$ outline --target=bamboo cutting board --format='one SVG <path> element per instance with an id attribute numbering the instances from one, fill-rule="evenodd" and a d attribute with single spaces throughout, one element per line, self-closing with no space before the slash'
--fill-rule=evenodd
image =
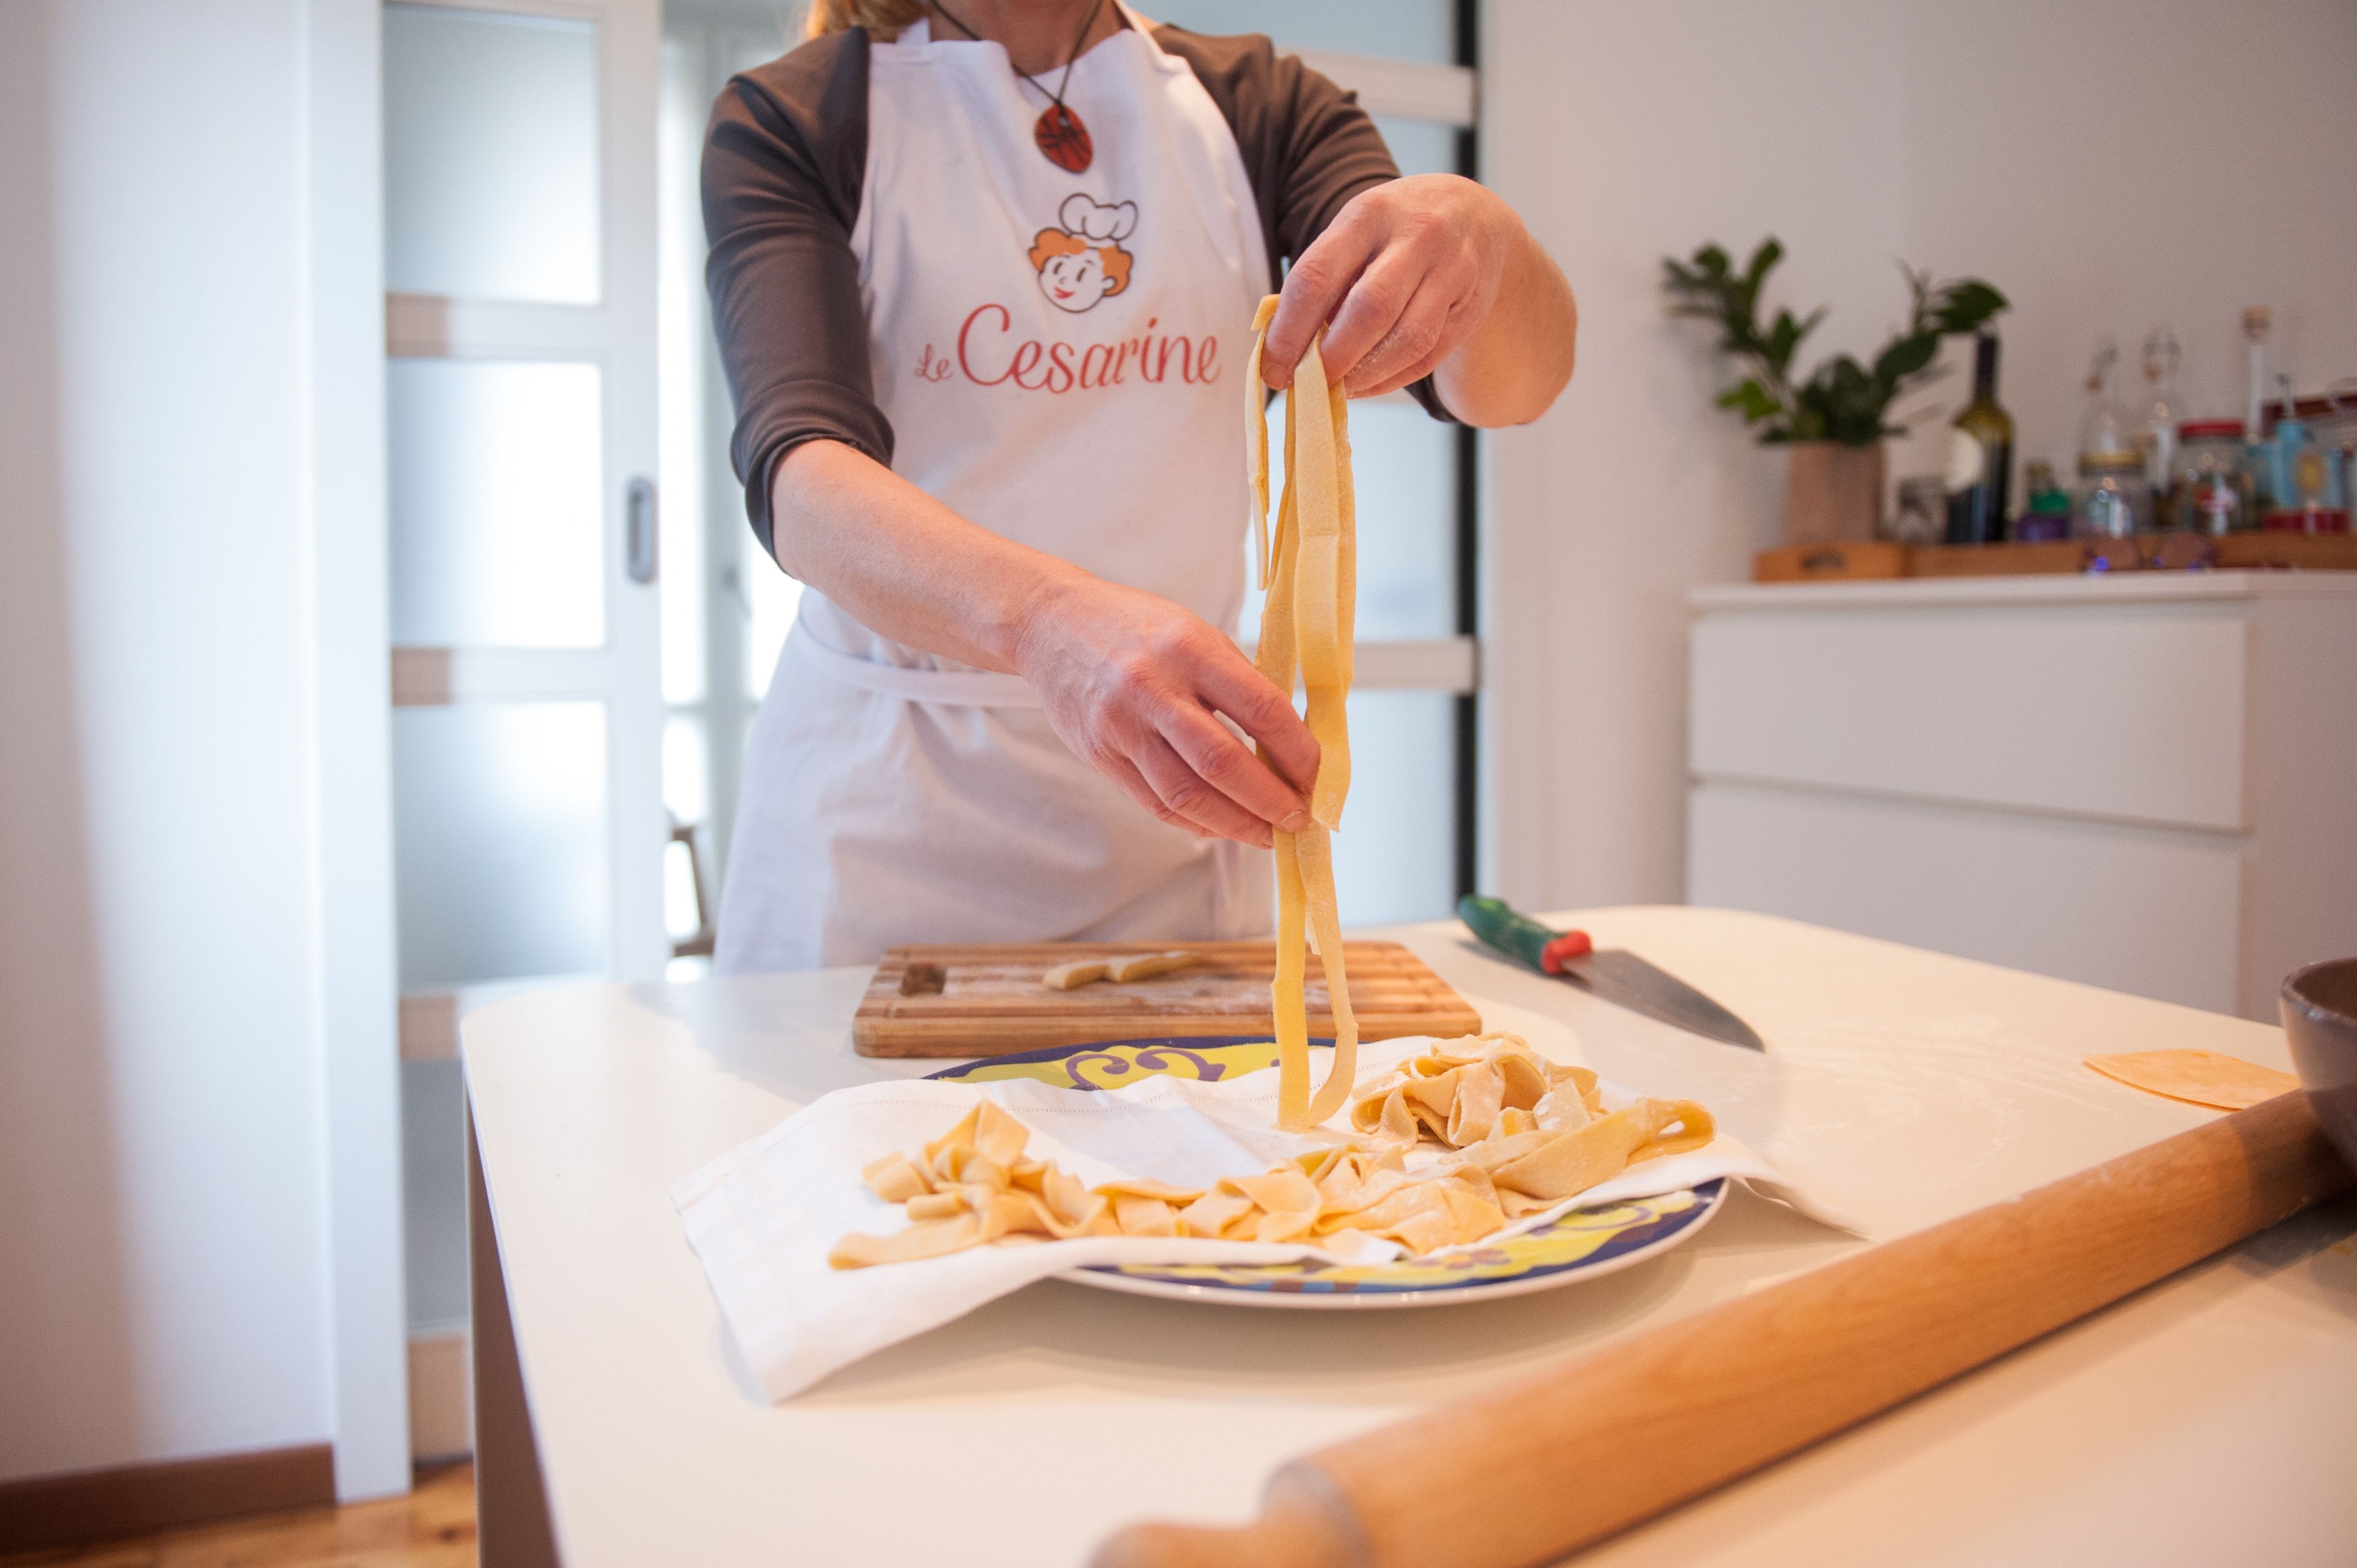
<path id="1" fill-rule="evenodd" d="M 1127 1038 L 1272 1034 L 1273 942 L 1262 940 L 1189 943 L 1062 943 L 902 946 L 888 950 L 854 1018 L 854 1047 L 862 1056 L 971 1058 Z M 1480 1031 L 1479 1014 L 1405 947 L 1391 941 L 1349 941 L 1344 948 L 1352 1002 L 1364 1040 L 1428 1034 L 1446 1038 Z M 1042 983 L 1049 968 L 1071 961 L 1181 948 L 1203 954 L 1205 961 L 1187 971 L 1127 984 L 1098 983 L 1070 992 L 1050 991 Z M 1327 992 L 1313 954 L 1306 988 L 1310 1036 L 1329 1039 L 1334 1031 Z"/>

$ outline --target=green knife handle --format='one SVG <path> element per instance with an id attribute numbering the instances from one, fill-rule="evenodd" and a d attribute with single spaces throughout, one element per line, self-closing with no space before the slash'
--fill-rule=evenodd
<path id="1" fill-rule="evenodd" d="M 1537 969 L 1542 967 L 1541 953 L 1545 945 L 1559 934 L 1516 912 L 1501 900 L 1468 894 L 1458 901 L 1457 911 L 1461 920 L 1485 943 Z"/>

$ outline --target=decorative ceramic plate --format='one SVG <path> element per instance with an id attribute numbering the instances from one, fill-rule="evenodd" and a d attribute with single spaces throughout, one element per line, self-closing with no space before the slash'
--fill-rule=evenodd
<path id="1" fill-rule="evenodd" d="M 1728 1184 L 1722 1179 L 1671 1193 L 1568 1212 L 1545 1225 L 1498 1243 L 1375 1265 L 1335 1265 L 1314 1260 L 1278 1264 L 1103 1265 L 1071 1271 L 1058 1277 L 1099 1288 L 1234 1305 L 1320 1309 L 1406 1307 L 1502 1298 L 1612 1273 L 1674 1246 L 1696 1234 L 1724 1203 Z M 1232 1078 L 1277 1065 L 1275 1043 L 1249 1036 L 1154 1038 L 1056 1047 L 978 1060 L 931 1075 L 934 1079 L 971 1082 L 1026 1077 L 1063 1088 L 1096 1090 L 1115 1088 L 1157 1074 L 1208 1080 Z"/>

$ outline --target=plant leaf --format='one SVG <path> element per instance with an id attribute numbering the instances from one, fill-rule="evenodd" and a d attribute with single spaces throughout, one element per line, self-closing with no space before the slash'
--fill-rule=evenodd
<path id="1" fill-rule="evenodd" d="M 1932 313 L 1933 326 L 1943 334 L 1971 333 L 2009 306 L 2004 295 L 1987 284 L 1972 278 L 1945 284 L 1933 298 Z"/>
<path id="2" fill-rule="evenodd" d="M 1721 393 L 1715 399 L 1717 406 L 1738 410 L 1748 424 L 1783 412 L 1783 404 L 1756 378 L 1746 378 L 1743 381 Z"/>
<path id="3" fill-rule="evenodd" d="M 1887 384 L 1894 393 L 1899 381 L 1924 369 L 1936 355 L 1941 336 L 1934 332 L 1922 332 L 1914 336 L 1897 338 L 1887 346 L 1876 360 L 1873 375 L 1875 381 Z"/>

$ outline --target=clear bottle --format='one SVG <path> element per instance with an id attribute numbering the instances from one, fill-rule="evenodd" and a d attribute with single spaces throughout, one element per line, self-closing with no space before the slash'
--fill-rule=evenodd
<path id="1" fill-rule="evenodd" d="M 2247 342 L 2248 375 L 2244 461 L 2257 492 L 2257 503 L 2262 511 L 2273 503 L 2273 494 L 2268 482 L 2274 458 L 2267 439 L 2266 407 L 2265 346 L 2271 330 L 2271 310 L 2265 306 L 2252 306 L 2243 311 L 2242 327 Z"/>
<path id="2" fill-rule="evenodd" d="M 1932 545 L 1943 542 L 1946 523 L 1946 476 L 1935 474 L 1901 478 L 1898 486 L 1896 511 L 1884 529 L 1886 538 L 1907 544 Z"/>
<path id="3" fill-rule="evenodd" d="M 2187 421 L 2179 427 L 2178 449 L 2169 493 L 2169 510 L 2175 527 L 2213 536 L 2252 530 L 2258 526 L 2256 491 L 2244 456 L 2245 429 L 2239 420 Z"/>
<path id="4" fill-rule="evenodd" d="M 2137 446 L 2146 456 L 2147 481 L 2157 495 L 2167 491 L 2172 472 L 2178 425 L 2184 414 L 2175 379 L 2181 353 L 2172 330 L 2165 325 L 2156 325 L 2144 343 L 2142 361 L 2145 388 L 2140 411 L 2143 417 L 2136 432 Z"/>
<path id="5" fill-rule="evenodd" d="M 2131 450 L 2115 455 L 2110 461 L 2093 461 L 2082 457 L 2080 488 L 2075 510 L 2076 534 L 2082 538 L 2103 539 L 2125 538 L 2153 530 L 2154 510 L 2151 489 L 2146 479 L 2142 455 Z"/>
<path id="6" fill-rule="evenodd" d="M 2144 463 L 2136 435 L 2137 422 L 2109 395 L 2109 378 L 2118 360 L 2117 345 L 2108 333 L 2099 338 L 2083 385 L 2089 396 L 2081 424 L 2078 458 L 2083 475 L 2092 467 L 2111 467 L 2124 461 Z"/>

